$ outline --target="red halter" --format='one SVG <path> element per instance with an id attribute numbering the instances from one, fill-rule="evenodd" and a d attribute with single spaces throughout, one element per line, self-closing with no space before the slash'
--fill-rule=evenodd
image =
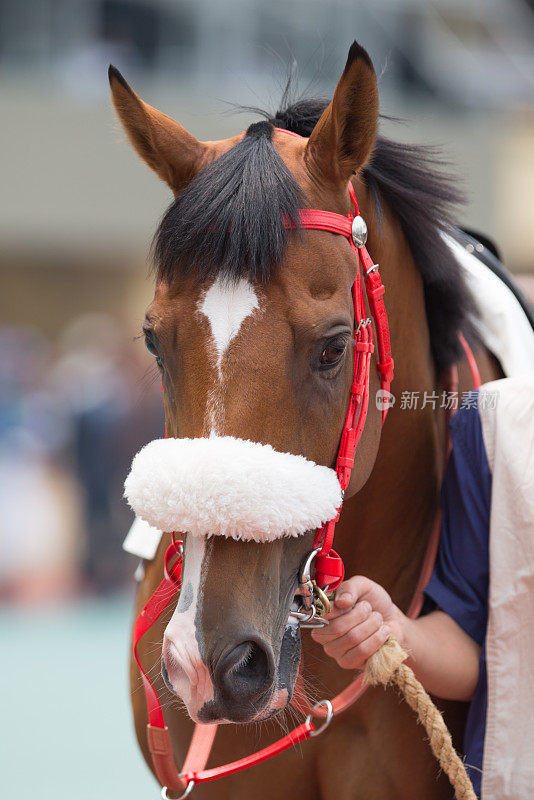
<path id="1" fill-rule="evenodd" d="M 366 686 L 359 678 L 332 701 L 322 701 L 312 708 L 309 703 L 305 710 L 309 712 L 305 721 L 277 742 L 243 759 L 210 769 L 205 768 L 217 728 L 217 724 L 197 725 L 181 773 L 176 769 L 171 742 L 159 698 L 140 661 L 137 651 L 138 642 L 170 604 L 180 589 L 182 565 L 182 542 L 176 540 L 173 533 L 173 541 L 165 555 L 164 578 L 142 610 L 135 624 L 133 634 L 133 652 L 141 673 L 147 702 L 149 722 L 147 728 L 148 743 L 156 773 L 163 787 L 162 796 L 166 797 L 166 789 L 183 792 L 182 797 L 190 793 L 195 784 L 231 774 L 261 762 L 322 731 L 335 713 L 343 710 L 365 691 Z M 374 347 L 371 320 L 367 315 L 360 268 L 360 255 L 363 269 L 365 289 L 376 332 L 378 348 L 378 368 L 386 405 L 382 412 L 382 423 L 387 416 L 387 400 L 393 372 L 388 320 L 383 298 L 384 288 L 378 270 L 365 248 L 365 239 L 357 245 L 353 236 L 353 223 L 356 218 L 362 231 L 366 226 L 361 219 L 353 187 L 349 181 L 349 192 L 355 211 L 346 216 L 321 210 L 300 209 L 300 227 L 340 234 L 347 239 L 356 256 L 356 276 L 352 290 L 354 306 L 354 371 L 347 413 L 342 432 L 336 463 L 336 473 L 343 492 L 349 484 L 356 448 L 362 434 L 368 410 L 370 363 Z M 341 507 L 336 517 L 316 532 L 313 548 L 319 550 L 315 562 L 315 580 L 320 587 L 336 588 L 343 580 L 344 570 L 341 558 L 332 548 L 336 522 L 339 518 Z M 312 717 L 326 717 L 326 721 L 316 728 Z M 286 228 L 294 227 L 285 221 Z"/>

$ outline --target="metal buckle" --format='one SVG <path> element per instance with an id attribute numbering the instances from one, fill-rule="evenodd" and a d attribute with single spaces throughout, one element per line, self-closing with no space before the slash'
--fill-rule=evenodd
<path id="1" fill-rule="evenodd" d="M 164 575 L 167 580 L 174 583 L 175 585 L 180 586 L 180 581 L 176 580 L 172 573 L 175 566 L 178 560 L 183 561 L 183 542 L 173 540 L 167 549 L 164 559 Z M 169 566 L 172 560 L 172 566 Z"/>
<path id="2" fill-rule="evenodd" d="M 316 609 L 318 614 L 321 616 L 330 612 L 331 608 L 331 603 L 329 598 L 326 592 L 321 588 L 317 584 L 315 580 L 313 582 L 314 589 L 314 593 L 315 601 L 314 606 Z"/>
<path id="3" fill-rule="evenodd" d="M 316 627 L 320 626 L 317 623 L 319 618 L 312 624 L 307 624 L 316 618 L 317 612 L 314 605 L 312 605 L 310 612 L 294 611 L 293 610 L 289 612 L 291 616 L 295 617 L 299 622 L 300 627 Z M 328 621 L 325 620 L 321 620 L 321 625 L 328 624 Z"/>
<path id="4" fill-rule="evenodd" d="M 311 567 L 314 557 L 320 552 L 321 548 L 320 547 L 311 551 L 303 565 L 300 576 L 299 584 L 295 595 L 302 597 L 302 602 L 304 609 L 308 612 L 310 612 L 313 606 L 313 600 L 314 590 L 313 583 L 311 579 Z"/>
<path id="5" fill-rule="evenodd" d="M 362 319 L 359 322 L 358 326 L 354 332 L 354 336 L 357 336 L 360 330 L 363 326 L 371 325 L 372 321 L 371 318 Z"/>
<path id="6" fill-rule="evenodd" d="M 190 779 L 185 790 L 178 798 L 174 799 L 176 800 L 184 800 L 191 792 L 195 785 L 195 781 Z M 168 799 L 167 791 L 167 787 L 163 786 L 161 790 L 161 796 L 162 800 L 174 800 L 169 797 Z"/>
<path id="7" fill-rule="evenodd" d="M 375 264 L 374 264 L 367 270 L 365 270 L 366 274 L 367 275 L 368 275 L 375 271 L 379 269 L 379 264 L 377 263 Z"/>
<path id="8" fill-rule="evenodd" d="M 321 627 L 328 625 L 328 621 L 322 615 L 328 613 L 330 609 L 330 603 L 328 597 L 317 585 L 311 578 L 311 567 L 313 560 L 320 551 L 322 547 L 318 547 L 310 552 L 303 565 L 300 576 L 299 584 L 295 596 L 302 598 L 302 604 L 301 609 L 289 612 L 290 616 L 294 616 L 299 622 L 300 627 L 305 628 L 310 628 Z"/>
<path id="9" fill-rule="evenodd" d="M 310 714 L 306 718 L 306 724 L 309 724 L 314 716 L 313 712 L 318 708 L 322 706 L 326 707 L 327 713 L 325 719 L 321 726 L 310 732 L 310 737 L 314 737 L 320 735 L 329 725 L 333 717 L 333 707 L 330 700 L 325 699 L 320 701 L 314 705 Z"/>

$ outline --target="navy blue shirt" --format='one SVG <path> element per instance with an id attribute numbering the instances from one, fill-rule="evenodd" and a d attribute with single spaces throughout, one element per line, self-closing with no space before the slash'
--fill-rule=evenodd
<path id="1" fill-rule="evenodd" d="M 492 478 L 485 450 L 479 413 L 476 405 L 458 409 L 450 424 L 453 448 L 446 470 L 441 492 L 442 516 L 441 539 L 435 568 L 425 592 L 430 601 L 446 613 L 474 640 L 482 647 L 479 680 L 469 710 L 464 741 L 464 753 L 466 765 L 475 790 L 480 798 L 481 776 L 486 718 L 487 694 L 487 679 L 485 655 L 485 640 L 488 611 L 489 561 L 489 528 Z"/>

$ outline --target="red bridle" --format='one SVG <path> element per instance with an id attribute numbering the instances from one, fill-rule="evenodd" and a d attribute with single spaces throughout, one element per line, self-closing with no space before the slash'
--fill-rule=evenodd
<path id="1" fill-rule="evenodd" d="M 385 290 L 379 272 L 378 265 L 373 262 L 365 246 L 366 234 L 362 236 L 354 235 L 355 219 L 358 231 L 366 230 L 365 224 L 359 214 L 359 209 L 352 183 L 349 180 L 348 189 L 355 210 L 347 216 L 320 210 L 301 209 L 300 214 L 300 227 L 307 229 L 314 229 L 342 235 L 347 239 L 356 257 L 356 276 L 352 291 L 354 310 L 354 367 L 348 408 L 341 436 L 335 469 L 343 493 L 347 490 L 354 464 L 356 448 L 363 432 L 368 410 L 369 396 L 370 362 L 374 347 L 371 320 L 367 315 L 360 266 L 361 259 L 365 289 L 376 332 L 378 348 L 378 368 L 385 405 L 382 411 L 382 425 L 385 421 L 388 409 L 387 400 L 393 375 L 394 362 L 392 358 L 388 319 L 383 297 Z M 341 509 L 336 516 L 316 532 L 313 549 L 320 549 L 315 558 L 315 581 L 319 587 L 333 590 L 342 582 L 344 574 L 343 564 L 339 555 L 332 550 L 335 528 Z"/>
<path id="2" fill-rule="evenodd" d="M 359 678 L 332 701 L 322 701 L 314 706 L 301 702 L 300 709 L 309 712 L 305 722 L 273 744 L 243 759 L 210 769 L 205 769 L 217 727 L 217 724 L 197 725 L 181 773 L 176 769 L 171 742 L 159 698 L 140 661 L 137 651 L 138 642 L 179 593 L 182 567 L 182 543 L 173 536 L 173 540 L 165 555 L 164 578 L 144 607 L 136 621 L 133 633 L 133 652 L 141 673 L 147 702 L 148 714 L 147 738 L 156 774 L 163 787 L 162 796 L 166 797 L 167 789 L 182 792 L 182 798 L 191 791 L 195 784 L 231 774 L 261 762 L 322 731 L 336 712 L 343 710 L 362 694 L 366 687 Z M 376 332 L 378 348 L 378 369 L 386 404 L 382 412 L 382 424 L 387 416 L 387 399 L 393 372 L 388 320 L 383 298 L 384 290 L 377 264 L 373 263 L 365 246 L 365 224 L 360 216 L 353 186 L 349 181 L 349 192 L 355 211 L 346 216 L 321 210 L 300 209 L 300 227 L 342 235 L 347 239 L 356 257 L 356 276 L 352 291 L 354 307 L 354 369 L 347 412 L 341 436 L 335 469 L 343 493 L 349 485 L 357 445 L 362 435 L 368 410 L 370 367 L 371 357 L 374 350 L 373 331 L 366 309 L 364 287 Z M 316 552 L 314 577 L 318 587 L 334 589 L 343 581 L 344 570 L 341 558 L 332 548 L 336 525 L 341 509 L 336 516 L 316 532 L 313 548 Z M 326 717 L 326 721 L 316 728 L 312 717 Z M 360 258 L 363 270 L 363 283 L 360 268 Z M 285 221 L 287 229 L 294 227 Z"/>

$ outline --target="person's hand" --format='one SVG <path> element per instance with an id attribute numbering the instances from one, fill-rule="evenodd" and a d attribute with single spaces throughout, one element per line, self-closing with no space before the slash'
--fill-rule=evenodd
<path id="1" fill-rule="evenodd" d="M 404 615 L 393 603 L 389 595 L 382 586 L 362 576 L 355 576 L 344 582 L 336 590 L 335 599 L 331 612 L 326 617 L 329 621 L 329 625 L 312 630 L 312 638 L 323 646 L 326 653 L 335 659 L 341 667 L 349 669 L 362 669 L 370 656 L 377 651 L 392 633 L 402 643 L 402 622 Z"/>

